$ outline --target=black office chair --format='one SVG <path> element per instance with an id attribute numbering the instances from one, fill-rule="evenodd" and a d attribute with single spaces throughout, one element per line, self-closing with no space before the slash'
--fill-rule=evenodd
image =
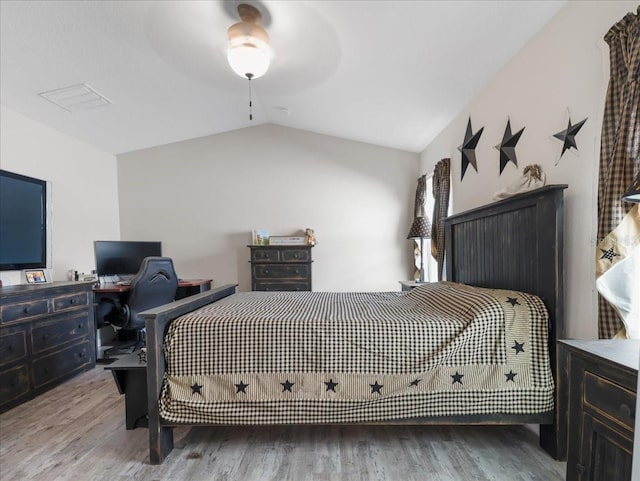
<path id="1" fill-rule="evenodd" d="M 114 304 L 114 308 L 105 320 L 117 328 L 136 332 L 136 340 L 128 344 L 115 346 L 107 350 L 102 354 L 106 358 L 115 351 L 128 347 L 133 347 L 132 352 L 145 343 L 145 321 L 139 314 L 143 311 L 174 301 L 178 284 L 178 278 L 174 269 L 172 259 L 167 257 L 146 257 L 143 261 L 139 271 L 132 280 L 127 302 L 123 304 L 114 299 L 108 300 Z"/>

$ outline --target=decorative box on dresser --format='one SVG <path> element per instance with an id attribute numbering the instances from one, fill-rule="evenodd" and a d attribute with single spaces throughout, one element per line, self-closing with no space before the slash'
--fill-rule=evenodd
<path id="1" fill-rule="evenodd" d="M 92 283 L 74 282 L 55 282 L 43 284 L 0 287 L 0 413 L 5 411 L 46 391 L 79 373 L 95 366 L 95 334 Z"/>
<path id="2" fill-rule="evenodd" d="M 253 291 L 312 291 L 312 256 L 311 252 L 312 246 L 302 245 L 288 245 L 264 246 L 250 245 L 251 255 L 251 282 Z"/>
<path id="3" fill-rule="evenodd" d="M 638 370 L 640 351 L 640 341 L 630 340 L 561 340 L 557 346 L 562 374 L 560 389 L 565 391 L 564 399 L 567 404 L 568 432 L 567 461 L 567 481 L 631 481 L 632 468 Z"/>

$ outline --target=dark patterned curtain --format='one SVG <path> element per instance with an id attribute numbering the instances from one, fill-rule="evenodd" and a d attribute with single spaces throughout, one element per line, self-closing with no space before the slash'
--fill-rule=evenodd
<path id="1" fill-rule="evenodd" d="M 418 178 L 418 184 L 416 190 L 415 202 L 414 211 L 414 218 L 419 217 L 425 217 L 425 207 L 426 185 L 426 175 L 422 175 L 422 176 Z"/>
<path id="2" fill-rule="evenodd" d="M 638 172 L 640 160 L 640 6 L 637 13 L 630 13 L 612 27 L 604 38 L 610 48 L 610 77 L 603 119 L 598 192 L 598 230 L 597 234 L 599 243 L 612 231 L 616 228 L 633 204 L 622 201 L 621 197 L 634 178 L 634 171 Z M 599 296 L 598 334 L 600 338 L 611 338 L 620 330 L 622 324 L 613 308 L 603 297 Z"/>
<path id="3" fill-rule="evenodd" d="M 432 220 L 431 250 L 432 256 L 437 260 L 438 280 L 441 281 L 444 264 L 445 243 L 444 220 L 448 213 L 450 189 L 450 159 L 446 158 L 437 163 L 435 167 L 432 181 L 433 185 L 434 209 Z"/>

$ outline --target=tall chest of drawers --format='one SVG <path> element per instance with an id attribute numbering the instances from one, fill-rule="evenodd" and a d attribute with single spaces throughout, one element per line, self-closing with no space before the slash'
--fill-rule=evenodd
<path id="1" fill-rule="evenodd" d="M 40 285 L 25 285 L 0 287 L 0 413 L 5 411 L 59 384 L 77 374 L 95 366 L 95 333 L 92 283 L 64 282 L 56 282 Z"/>
<path id="2" fill-rule="evenodd" d="M 311 252 L 312 246 L 296 245 L 294 246 L 249 246 L 251 253 L 251 279 L 253 291 L 312 291 L 312 256 Z"/>

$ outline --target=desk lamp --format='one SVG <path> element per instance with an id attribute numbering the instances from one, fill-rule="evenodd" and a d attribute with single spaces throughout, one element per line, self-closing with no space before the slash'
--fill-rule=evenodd
<path id="1" fill-rule="evenodd" d="M 424 239 L 430 238 L 431 225 L 427 217 L 418 216 L 414 218 L 414 220 L 409 232 L 407 239 L 420 240 L 420 271 L 419 282 L 425 282 L 424 269 L 424 254 L 423 243 Z"/>

